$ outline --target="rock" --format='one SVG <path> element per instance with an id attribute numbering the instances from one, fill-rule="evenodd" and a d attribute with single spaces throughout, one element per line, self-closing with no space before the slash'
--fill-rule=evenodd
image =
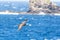
<path id="1" fill-rule="evenodd" d="M 38 13 L 42 12 L 47 13 L 60 13 L 60 7 L 57 6 L 53 3 L 49 1 L 51 0 L 30 0 L 29 9 L 28 13 Z"/>

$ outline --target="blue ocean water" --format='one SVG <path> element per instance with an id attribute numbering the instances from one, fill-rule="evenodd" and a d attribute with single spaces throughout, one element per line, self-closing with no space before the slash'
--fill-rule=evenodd
<path id="1" fill-rule="evenodd" d="M 60 6 L 60 2 L 55 2 L 57 6 Z"/>
<path id="2" fill-rule="evenodd" d="M 14 12 L 22 12 L 29 11 L 29 2 L 30 1 L 26 2 L 21 1 L 23 2 L 13 1 L 14 2 L 10 1 L 0 1 L 0 11 L 4 11 L 8 10 Z M 56 6 L 60 6 L 60 2 L 54 2 L 58 5 Z"/>
<path id="3" fill-rule="evenodd" d="M 15 12 L 19 12 L 28 11 L 29 9 L 29 2 L 25 2 L 21 1 L 23 2 L 14 1 L 12 2 L 8 1 L 6 2 L 2 1 L 1 3 L 0 1 L 0 11 L 6 11 L 7 10 Z"/>
<path id="4" fill-rule="evenodd" d="M 60 16 L 48 15 L 0 15 L 0 40 L 60 40 Z M 18 24 L 19 24 L 23 21 L 25 21 L 23 20 L 27 18 L 28 20 L 25 27 L 24 25 L 21 30 L 18 31 Z"/>

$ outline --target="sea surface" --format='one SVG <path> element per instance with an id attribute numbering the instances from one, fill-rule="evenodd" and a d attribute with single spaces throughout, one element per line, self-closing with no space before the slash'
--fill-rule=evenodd
<path id="1" fill-rule="evenodd" d="M 6 1 L 0 1 L 0 11 L 6 11 L 6 10 L 14 12 L 23 12 L 24 10 L 24 12 L 29 10 L 29 2 L 25 2 L 21 1 L 23 2 L 13 1 L 14 2 Z"/>
<path id="2" fill-rule="evenodd" d="M 60 40 L 60 16 L 52 15 L 0 15 L 0 40 Z M 28 20 L 25 26 L 22 27 L 21 30 L 18 31 L 18 25 L 26 19 L 28 19 Z"/>
<path id="3" fill-rule="evenodd" d="M 56 2 L 57 6 L 60 6 L 60 2 Z"/>
<path id="4" fill-rule="evenodd" d="M 14 12 L 24 12 L 29 11 L 29 1 L 26 2 L 22 1 L 0 1 L 0 13 L 2 11 L 6 11 L 6 10 Z M 55 2 L 57 6 L 60 6 L 60 2 Z"/>
<path id="5" fill-rule="evenodd" d="M 3 14 L 5 15 L 0 14 L 0 40 L 60 40 L 60 16 L 52 15 L 20 15 L 22 14 L 18 15 L 7 15 Z M 29 9 L 28 2 L 0 2 L 0 11 L 6 11 L 7 10 L 15 12 L 26 11 L 30 10 Z M 28 19 L 28 20 L 25 26 L 22 27 L 21 30 L 18 31 L 18 25 L 26 19 Z M 59 2 L 58 5 L 59 7 Z"/>

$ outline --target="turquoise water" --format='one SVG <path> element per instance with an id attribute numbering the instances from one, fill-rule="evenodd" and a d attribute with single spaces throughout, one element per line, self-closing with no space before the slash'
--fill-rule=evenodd
<path id="1" fill-rule="evenodd" d="M 59 39 L 60 40 L 59 37 L 60 39 L 60 16 L 48 15 L 0 15 L 0 40 L 47 40 L 45 39 L 50 40 L 58 40 Z M 19 24 L 23 21 L 25 21 L 23 20 L 27 18 L 28 20 L 25 27 L 24 25 L 21 30 L 18 31 L 18 24 Z"/>

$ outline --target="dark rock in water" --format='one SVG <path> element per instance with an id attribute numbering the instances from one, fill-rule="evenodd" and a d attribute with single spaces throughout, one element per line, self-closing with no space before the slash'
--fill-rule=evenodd
<path id="1" fill-rule="evenodd" d="M 36 2 L 36 5 L 35 3 L 33 7 L 33 4 L 29 11 L 26 12 L 31 13 L 38 13 L 42 12 L 47 13 L 60 13 L 60 7 L 55 5 L 51 3 L 49 5 L 45 4 L 44 5 L 38 4 Z"/>
<path id="2" fill-rule="evenodd" d="M 41 12 L 48 13 L 53 13 L 49 10 L 44 10 Z"/>
<path id="3" fill-rule="evenodd" d="M 57 7 L 57 10 L 60 11 L 60 7 Z"/>
<path id="4" fill-rule="evenodd" d="M 28 12 L 28 13 L 32 11 L 30 10 L 26 12 Z"/>
<path id="5" fill-rule="evenodd" d="M 38 8 L 41 8 L 41 6 L 38 6 Z"/>
<path id="6" fill-rule="evenodd" d="M 41 1 L 41 0 L 40 1 L 36 0 L 30 0 L 30 10 L 28 12 L 33 14 L 34 13 L 38 13 L 42 12 L 47 13 L 60 13 L 60 7 L 56 5 L 50 1 L 48 0 L 44 1 L 44 0 Z"/>

